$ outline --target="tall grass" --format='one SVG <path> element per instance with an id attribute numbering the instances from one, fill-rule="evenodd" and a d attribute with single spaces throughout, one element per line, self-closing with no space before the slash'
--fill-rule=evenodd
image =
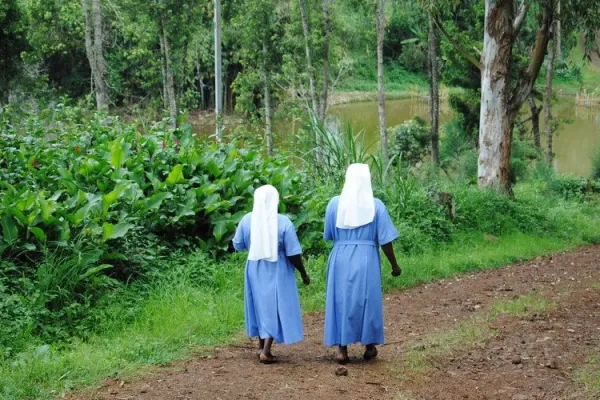
<path id="1" fill-rule="evenodd" d="M 175 255 L 141 287 L 132 287 L 113 300 L 98 320 L 101 329 L 86 341 L 77 340 L 58 346 L 32 341 L 28 350 L 11 359 L 0 360 L 0 398 L 8 400 L 29 398 L 48 399 L 54 398 L 69 390 L 99 384 L 104 377 L 128 377 L 144 371 L 143 366 L 161 364 L 190 356 L 191 352 L 210 351 L 210 347 L 243 340 L 243 302 L 244 254 L 214 261 L 202 253 L 194 253 L 188 256 Z M 400 279 L 391 278 L 387 262 L 383 267 L 383 286 L 386 291 L 412 287 L 421 283 L 469 272 L 491 268 L 600 240 L 600 215 L 597 204 L 550 199 L 534 184 L 521 184 L 515 191 L 517 197 L 543 208 L 557 230 L 549 233 L 535 230 L 527 232 L 501 230 L 498 242 L 486 240 L 485 231 L 471 227 L 456 233 L 451 241 L 444 243 L 427 242 L 418 253 L 399 253 L 399 261 L 405 272 Z M 308 312 L 323 310 L 324 305 L 325 272 L 327 257 L 326 253 L 308 257 L 306 264 L 313 283 L 307 287 L 299 286 L 303 311 Z"/>

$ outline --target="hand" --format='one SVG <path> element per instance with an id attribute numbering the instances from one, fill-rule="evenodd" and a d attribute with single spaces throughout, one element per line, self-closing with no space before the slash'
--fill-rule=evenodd
<path id="1" fill-rule="evenodd" d="M 306 286 L 310 285 L 310 278 L 307 274 L 303 274 L 302 277 L 303 282 Z"/>
<path id="2" fill-rule="evenodd" d="M 397 266 L 392 268 L 392 273 L 391 271 L 392 276 L 397 277 L 401 275 L 402 273 L 402 269 L 399 267 Z"/>

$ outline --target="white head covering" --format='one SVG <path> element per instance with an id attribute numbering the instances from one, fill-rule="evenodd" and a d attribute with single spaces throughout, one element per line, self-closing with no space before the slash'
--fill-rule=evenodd
<path id="1" fill-rule="evenodd" d="M 251 214 L 250 241 L 251 242 L 248 259 L 251 260 L 265 260 L 274 262 L 278 260 L 278 211 L 279 195 L 276 189 L 270 185 L 265 185 L 255 190 L 254 199 L 253 210 Z"/>
<path id="2" fill-rule="evenodd" d="M 370 223 L 374 220 L 375 214 L 375 202 L 372 189 L 370 172 L 367 164 L 351 164 L 347 170 L 345 183 L 338 204 L 336 227 L 342 229 L 353 229 Z"/>

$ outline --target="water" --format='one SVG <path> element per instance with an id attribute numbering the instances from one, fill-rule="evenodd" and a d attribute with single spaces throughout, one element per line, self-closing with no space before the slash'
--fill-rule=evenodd
<path id="1" fill-rule="evenodd" d="M 573 99 L 567 98 L 562 98 L 553 105 L 553 113 L 556 118 L 570 119 L 571 123 L 562 123 L 554 138 L 554 169 L 562 173 L 583 176 L 588 176 L 591 170 L 591 152 L 600 145 L 600 109 L 577 107 Z M 330 115 L 338 118 L 342 124 L 350 123 L 353 127 L 355 132 L 364 131 L 365 137 L 365 144 L 375 149 L 379 139 L 378 128 L 378 106 L 376 101 L 344 104 L 331 107 Z M 388 127 L 392 127 L 416 116 L 421 117 L 428 121 L 428 107 L 427 102 L 420 99 L 386 100 L 386 118 Z M 284 121 L 278 121 L 275 126 L 276 146 L 285 146 L 287 139 L 283 133 L 295 132 L 298 125 Z M 214 123 L 206 121 L 195 125 L 194 129 L 197 133 L 208 135 L 214 133 Z M 452 112 L 447 105 L 441 105 L 441 132 L 443 136 L 443 123 L 452 118 Z M 542 140 L 544 146 L 543 111 L 540 116 Z M 524 112 L 527 119 L 530 115 L 529 109 L 526 105 Z M 531 130 L 531 124 L 527 123 L 528 129 Z"/>
<path id="2" fill-rule="evenodd" d="M 572 121 L 568 124 L 561 124 L 554 138 L 554 150 L 555 154 L 554 169 L 562 173 L 583 176 L 588 176 L 591 170 L 591 152 L 600 145 L 600 109 L 577 107 L 573 99 L 563 98 L 553 105 L 553 115 L 557 118 L 564 118 Z M 339 105 L 331 108 L 330 114 L 337 117 L 344 123 L 350 122 L 356 131 L 363 130 L 365 134 L 365 140 L 367 145 L 378 142 L 378 107 L 377 102 L 363 102 Z M 386 100 L 386 118 L 388 127 L 392 127 L 418 115 L 428 121 L 428 106 L 426 102 L 416 99 Z M 448 121 L 452 116 L 452 111 L 445 105 L 441 111 L 441 123 Z M 541 124 L 540 129 L 543 137 L 544 131 L 543 112 L 540 116 Z M 524 111 L 528 119 L 529 113 L 528 106 Z M 527 123 L 530 131 L 531 124 Z M 541 142 L 544 146 L 544 138 Z"/>

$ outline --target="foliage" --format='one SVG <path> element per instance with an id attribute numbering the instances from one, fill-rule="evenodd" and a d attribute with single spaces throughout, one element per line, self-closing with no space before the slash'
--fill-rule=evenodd
<path id="1" fill-rule="evenodd" d="M 420 118 L 416 117 L 397 126 L 390 129 L 390 154 L 395 155 L 401 155 L 402 160 L 410 165 L 414 165 L 421 161 L 428 154 L 431 135 L 430 131 L 425 125 L 425 121 Z"/>
<path id="2" fill-rule="evenodd" d="M 398 59 L 399 63 L 406 71 L 414 73 L 421 73 L 427 69 L 427 64 L 426 49 L 424 49 L 422 45 L 418 44 L 410 43 L 403 46 L 403 50 L 401 54 Z"/>
<path id="3" fill-rule="evenodd" d="M 591 156 L 592 162 L 592 168 L 591 177 L 592 179 L 600 181 L 600 146 L 598 146 L 598 147 L 594 149 Z"/>

